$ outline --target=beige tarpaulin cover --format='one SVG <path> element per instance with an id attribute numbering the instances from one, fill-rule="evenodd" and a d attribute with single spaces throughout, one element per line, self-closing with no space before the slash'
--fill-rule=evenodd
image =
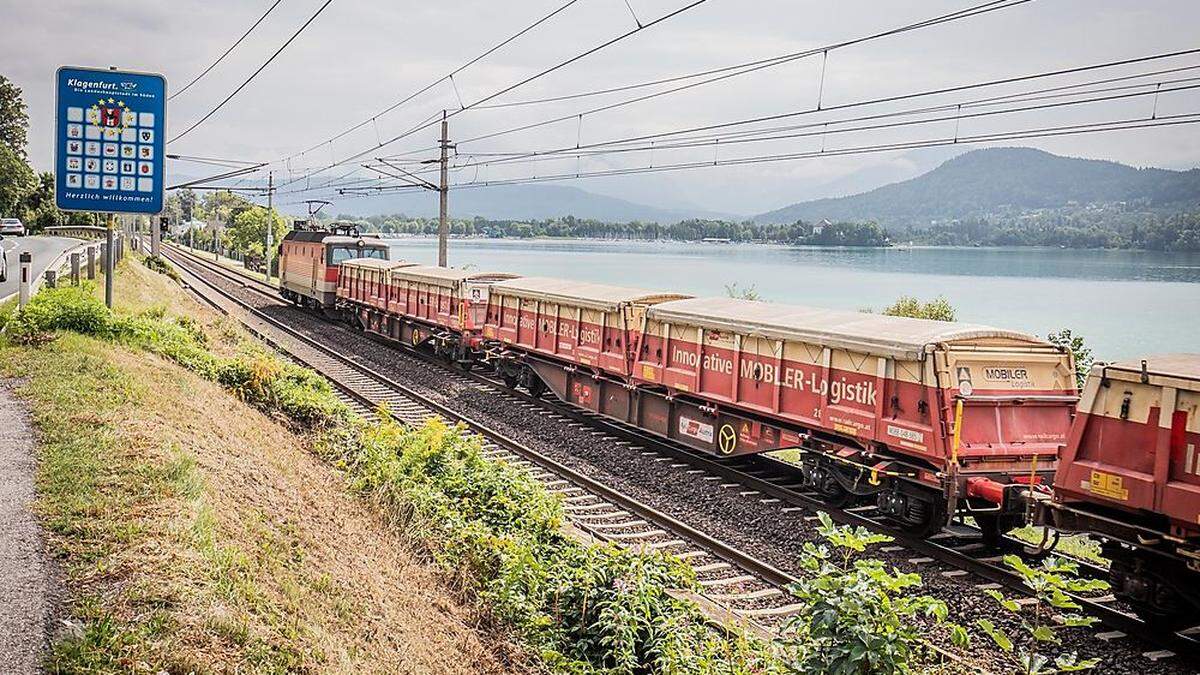
<path id="1" fill-rule="evenodd" d="M 1157 374 L 1186 379 L 1200 379 L 1200 354 L 1176 353 L 1146 356 L 1147 372 L 1153 374 Z M 1140 359 L 1123 361 L 1110 364 L 1108 368 L 1130 371 L 1140 373 L 1142 368 Z"/>
<path id="2" fill-rule="evenodd" d="M 651 304 L 691 297 L 681 294 L 544 277 L 524 277 L 498 283 L 493 286 L 493 291 L 533 300 L 539 300 L 574 305 L 604 311 L 615 311 L 621 303 Z"/>
<path id="3" fill-rule="evenodd" d="M 378 270 L 384 270 L 384 271 L 407 267 L 415 266 L 415 263 L 408 263 L 403 261 L 393 260 L 388 260 L 377 258 L 351 258 L 340 263 L 341 266 L 361 269 Z"/>
<path id="4" fill-rule="evenodd" d="M 495 272 L 483 272 L 472 270 L 433 266 L 407 266 L 392 272 L 392 278 L 423 283 L 430 283 L 445 286 L 450 286 L 463 281 L 496 281 L 516 278 L 520 275 Z"/>
<path id="5" fill-rule="evenodd" d="M 876 314 L 771 303 L 729 298 L 712 297 L 687 299 L 655 305 L 648 312 L 649 319 L 674 324 L 696 325 L 704 328 L 860 351 L 874 355 L 911 360 L 920 359 L 927 346 L 941 342 L 991 338 L 1006 338 L 1038 345 L 1050 344 L 1031 335 L 982 325 L 887 316 Z"/>

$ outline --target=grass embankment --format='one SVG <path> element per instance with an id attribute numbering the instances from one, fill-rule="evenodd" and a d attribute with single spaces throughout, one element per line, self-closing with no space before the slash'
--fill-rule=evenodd
<path id="1" fill-rule="evenodd" d="M 504 655 L 474 628 L 478 616 L 446 589 L 436 568 L 419 560 L 374 511 L 347 493 L 343 478 L 310 452 L 310 438 L 293 432 L 300 420 L 334 420 L 343 415 L 321 380 L 285 365 L 244 338 L 240 331 L 195 304 L 164 277 L 127 262 L 116 279 L 118 314 L 109 314 L 88 290 L 42 291 L 26 315 L 8 325 L 9 336 L 26 342 L 0 346 L 0 373 L 23 379 L 18 391 L 31 405 L 40 440 L 37 506 L 71 591 L 68 611 L 80 628 L 57 639 L 46 667 L 54 672 L 297 672 L 505 672 Z"/>
<path id="2" fill-rule="evenodd" d="M 12 345 L 0 349 L 1 372 L 28 380 L 21 390 L 30 401 L 43 436 L 38 503 L 69 578 L 82 633 L 58 642 L 49 666 L 60 671 L 131 670 L 359 670 L 440 672 L 501 670 L 498 658 L 466 624 L 475 618 L 459 601 L 514 633 L 544 665 L 562 672 L 772 672 L 783 669 L 774 649 L 738 633 L 710 631 L 697 609 L 666 591 L 695 586 L 690 569 L 669 556 L 580 543 L 564 535 L 561 503 L 521 469 L 484 460 L 478 443 L 436 422 L 415 431 L 391 423 L 369 424 L 352 416 L 317 375 L 286 363 L 243 337 L 238 329 L 199 309 L 165 278 L 131 262 L 120 272 L 117 313 L 106 311 L 90 289 L 44 290 L 24 313 L 7 322 Z M 307 450 L 313 450 L 343 470 L 340 478 Z M 436 564 L 439 575 L 414 560 L 411 551 Z M 446 593 L 446 580 L 462 592 Z"/>

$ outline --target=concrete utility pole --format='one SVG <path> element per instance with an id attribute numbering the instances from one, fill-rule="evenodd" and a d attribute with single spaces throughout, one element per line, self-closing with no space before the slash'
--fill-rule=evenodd
<path id="1" fill-rule="evenodd" d="M 264 256 L 265 266 L 265 278 L 268 285 L 271 281 L 271 268 L 273 241 L 273 172 L 269 172 L 268 185 L 268 208 L 266 230 L 265 252 Z"/>
<path id="2" fill-rule="evenodd" d="M 161 245 L 161 238 L 162 222 L 167 218 L 163 218 L 156 224 L 153 219 L 148 219 L 150 223 L 151 248 L 150 252 L 152 256 L 157 257 L 160 255 Z"/>
<path id="3" fill-rule="evenodd" d="M 440 199 L 438 236 L 439 242 L 439 250 L 438 265 L 442 267 L 448 266 L 447 251 L 449 229 L 448 216 L 448 150 L 449 146 L 447 117 L 444 109 L 441 127 L 440 182 L 439 195 Z"/>

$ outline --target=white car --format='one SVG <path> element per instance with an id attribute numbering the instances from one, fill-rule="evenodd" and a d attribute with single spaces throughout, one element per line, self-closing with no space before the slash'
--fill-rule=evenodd
<path id="1" fill-rule="evenodd" d="M 9 235 L 24 236 L 26 231 L 25 227 L 19 218 L 4 218 L 0 220 L 0 235 Z"/>

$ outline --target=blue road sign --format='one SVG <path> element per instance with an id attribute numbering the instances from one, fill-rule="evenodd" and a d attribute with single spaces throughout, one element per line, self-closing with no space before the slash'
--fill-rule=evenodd
<path id="1" fill-rule="evenodd" d="M 56 73 L 56 143 L 55 203 L 62 210 L 149 214 L 156 214 L 163 210 L 166 82 L 162 75 L 63 66 Z"/>

